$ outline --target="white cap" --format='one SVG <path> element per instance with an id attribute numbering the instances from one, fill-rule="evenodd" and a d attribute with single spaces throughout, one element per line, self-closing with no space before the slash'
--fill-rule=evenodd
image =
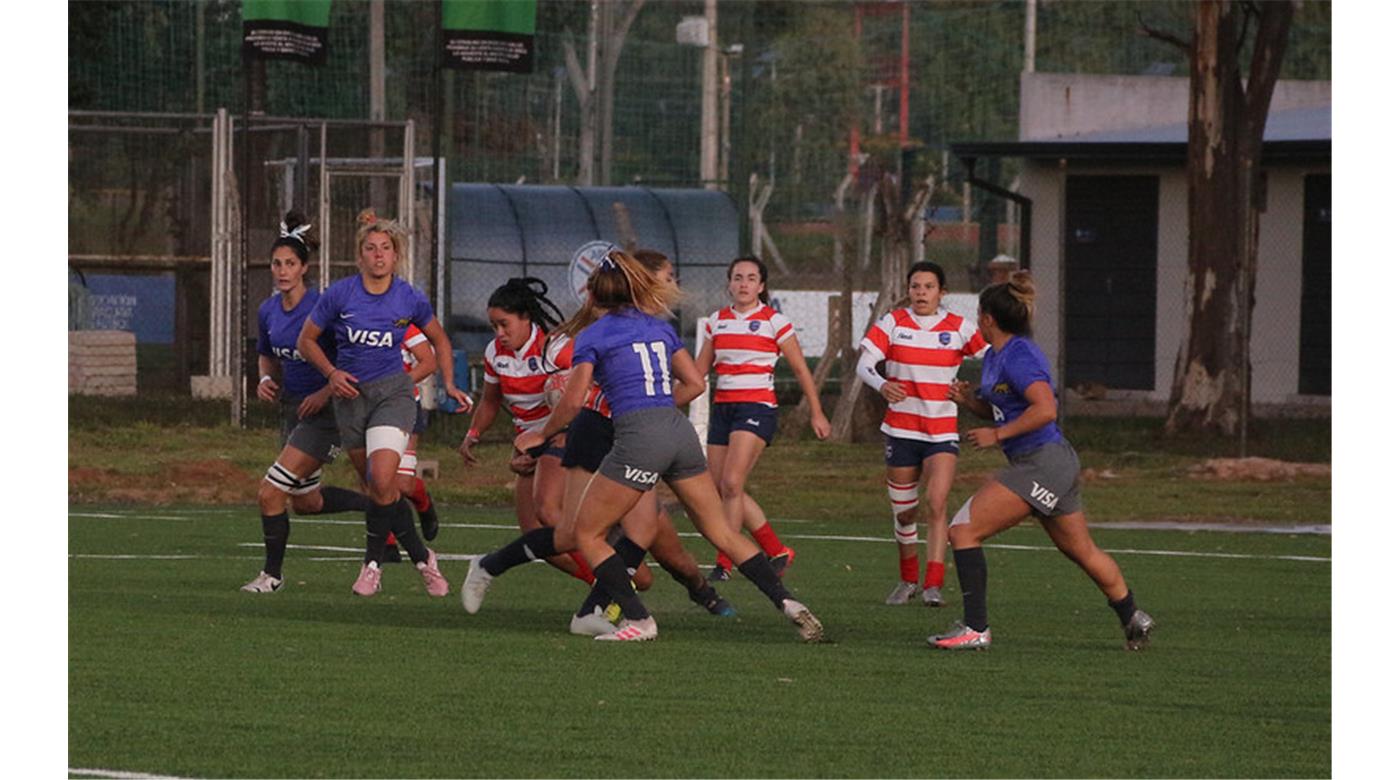
<path id="1" fill-rule="evenodd" d="M 1006 266 L 1019 267 L 1019 261 L 1009 255 L 1003 254 L 999 254 L 987 263 L 988 266 Z"/>

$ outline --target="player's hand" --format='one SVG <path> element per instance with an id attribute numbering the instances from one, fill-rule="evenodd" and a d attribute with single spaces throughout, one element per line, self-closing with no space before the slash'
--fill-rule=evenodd
<path id="1" fill-rule="evenodd" d="M 445 394 L 454 400 L 458 404 L 457 409 L 452 413 L 457 414 L 465 413 L 471 411 L 474 405 L 469 395 L 463 391 L 451 385 L 445 386 Z"/>
<path id="2" fill-rule="evenodd" d="M 811 426 L 813 431 L 819 440 L 826 440 L 829 436 L 831 432 L 831 425 L 829 421 L 822 411 L 818 409 L 813 411 L 811 418 Z"/>
<path id="3" fill-rule="evenodd" d="M 304 419 L 315 415 L 321 411 L 329 400 L 330 396 L 330 386 L 328 385 L 321 390 L 306 397 L 301 403 L 298 408 L 297 414 L 299 419 Z"/>
<path id="4" fill-rule="evenodd" d="M 345 398 L 357 398 L 359 393 L 355 385 L 359 380 L 347 371 L 336 368 L 328 377 L 328 384 L 335 396 Z"/>
<path id="5" fill-rule="evenodd" d="M 517 451 L 523 453 L 545 444 L 547 440 L 542 434 L 536 431 L 526 431 L 517 436 L 514 442 L 514 446 Z"/>
<path id="6" fill-rule="evenodd" d="M 980 427 L 968 431 L 967 436 L 973 443 L 976 448 L 981 449 L 987 449 L 998 446 L 1000 442 L 997 435 L 997 429 L 990 427 Z"/>
<path id="7" fill-rule="evenodd" d="M 267 402 L 276 402 L 280 391 L 280 387 L 276 381 L 270 377 L 258 383 L 257 390 L 257 397 L 261 400 Z"/>
<path id="8" fill-rule="evenodd" d="M 881 388 L 880 392 L 887 402 L 893 404 L 904 400 L 909 397 L 901 382 L 897 380 L 888 380 Z"/>
<path id="9" fill-rule="evenodd" d="M 948 399 L 961 406 L 966 404 L 973 398 L 973 392 L 969 382 L 961 380 L 954 380 L 949 387 Z"/>
<path id="10" fill-rule="evenodd" d="M 469 432 L 464 438 L 458 449 L 459 453 L 462 455 L 465 466 L 469 467 L 477 465 L 478 459 L 471 449 L 481 440 Z"/>
<path id="11" fill-rule="evenodd" d="M 535 472 L 537 459 L 527 454 L 517 451 L 512 457 L 508 464 L 509 469 L 514 473 L 520 476 L 530 476 Z"/>

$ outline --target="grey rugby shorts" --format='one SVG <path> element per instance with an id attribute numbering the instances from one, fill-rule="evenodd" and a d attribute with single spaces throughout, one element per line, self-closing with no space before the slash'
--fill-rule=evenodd
<path id="1" fill-rule="evenodd" d="M 346 450 L 366 449 L 366 430 L 379 426 L 389 426 L 399 429 L 407 435 L 413 432 L 417 418 L 418 406 L 413 397 L 413 384 L 407 372 L 397 372 L 357 386 L 359 396 L 351 399 L 334 397 L 335 416 L 339 429 L 342 448 Z"/>
<path id="2" fill-rule="evenodd" d="M 297 418 L 297 410 L 303 398 L 289 398 L 282 402 L 282 438 L 284 446 L 288 445 L 324 463 L 332 463 L 340 451 L 340 435 L 332 403 L 327 403 L 318 413 L 304 419 Z"/>
<path id="3" fill-rule="evenodd" d="M 613 446 L 599 466 L 598 473 L 616 482 L 643 492 L 651 490 L 659 479 L 668 481 L 684 479 L 708 472 L 707 462 L 695 430 L 686 416 L 673 406 L 645 408 L 613 419 L 614 431 Z"/>
<path id="4" fill-rule="evenodd" d="M 1054 442 L 1009 458 L 1009 464 L 996 474 L 994 478 L 1028 503 L 1036 517 L 1052 517 L 1074 513 L 1082 509 L 1079 487 L 1080 462 L 1076 450 L 1067 442 Z"/>

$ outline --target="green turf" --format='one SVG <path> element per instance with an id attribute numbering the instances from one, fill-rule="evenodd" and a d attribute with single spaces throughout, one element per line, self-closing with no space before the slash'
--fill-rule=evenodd
<path id="1" fill-rule="evenodd" d="M 745 581 L 720 585 L 742 613 L 733 621 L 706 616 L 663 574 L 646 598 L 662 627 L 659 641 L 644 645 L 606 645 L 566 634 L 568 614 L 582 596 L 581 585 L 537 564 L 498 579 L 478 616 L 465 615 L 456 597 L 465 562 L 443 561 L 453 596 L 431 601 L 407 566 L 388 567 L 381 595 L 365 601 L 348 593 L 358 565 L 354 553 L 291 551 L 286 589 L 268 597 L 236 592 L 260 564 L 258 520 L 247 510 L 76 507 L 69 522 L 69 765 L 187 776 L 891 776 L 1320 776 L 1330 774 L 1330 561 L 1280 560 L 1282 555 L 1331 558 L 1330 537 L 1097 529 L 1097 540 L 1116 555 L 1140 601 L 1161 623 L 1150 651 L 1124 653 L 1116 622 L 1094 587 L 1031 526 L 1016 528 L 993 541 L 1036 549 L 988 548 L 994 648 L 974 655 L 938 654 L 924 648 L 924 636 L 956 617 L 960 610 L 882 606 L 895 572 L 892 544 L 799 538 L 826 535 L 888 537 L 887 521 L 861 523 L 832 516 L 774 523 L 800 554 L 787 582 L 825 621 L 834 643 L 807 647 Z M 513 536 L 508 527 L 478 529 L 456 524 L 510 524 L 503 510 L 445 506 L 440 553 L 482 552 Z M 359 547 L 362 531 L 349 515 L 340 523 L 294 522 L 293 544 Z M 191 555 L 177 560 L 113 560 L 82 555 Z M 1167 557 L 1128 550 L 1171 550 L 1247 557 Z"/>

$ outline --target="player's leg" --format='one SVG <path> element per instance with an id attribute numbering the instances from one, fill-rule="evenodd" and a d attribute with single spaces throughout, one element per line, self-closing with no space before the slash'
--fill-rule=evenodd
<path id="1" fill-rule="evenodd" d="M 937 607 L 943 604 L 941 591 L 945 577 L 945 554 L 947 546 L 948 528 L 947 501 L 955 477 L 957 458 L 956 452 L 936 452 L 923 462 L 924 493 L 928 508 L 928 535 L 922 599 L 925 605 Z"/>
<path id="2" fill-rule="evenodd" d="M 695 558 L 684 546 L 675 527 L 668 514 L 660 505 L 658 496 L 654 526 L 655 534 L 648 550 L 657 563 L 679 584 L 686 588 L 690 599 L 714 615 L 729 617 L 737 614 L 732 605 L 720 596 L 703 575 Z"/>
<path id="3" fill-rule="evenodd" d="M 620 606 L 623 618 L 616 631 L 597 635 L 596 639 L 614 641 L 632 641 L 653 639 L 657 634 L 656 623 L 633 587 L 628 569 L 621 557 L 606 541 L 608 532 L 646 493 L 641 489 L 604 476 L 601 471 L 592 476 L 585 488 L 574 525 L 574 534 L 581 552 L 595 572 L 597 583 L 606 593 L 609 599 Z"/>
<path id="4" fill-rule="evenodd" d="M 416 408 L 410 398 L 390 399 L 371 419 L 365 434 L 367 458 L 367 479 L 372 506 L 367 513 L 367 526 L 370 530 L 366 553 L 366 567 L 380 558 L 371 556 L 382 553 L 379 540 L 386 539 L 390 531 L 407 553 L 421 576 L 426 590 L 432 596 L 445 596 L 450 588 L 437 566 L 435 553 L 424 544 L 415 526 L 412 508 L 399 489 L 399 465 L 408 444 Z M 372 595 L 379 585 L 376 576 L 373 582 L 357 583 L 353 591 L 360 595 Z"/>
<path id="5" fill-rule="evenodd" d="M 423 537 L 426 541 L 434 541 L 439 531 L 439 518 L 435 506 L 424 481 L 418 474 L 418 457 L 417 452 L 421 434 L 426 428 L 426 418 L 427 412 L 420 407 L 418 411 L 418 419 L 408 445 L 397 470 L 399 490 L 409 501 L 418 515 Z"/>
<path id="6" fill-rule="evenodd" d="M 721 481 L 725 463 L 728 455 L 728 432 L 727 427 L 722 433 L 715 428 L 716 422 L 712 418 L 712 427 L 709 433 L 706 455 L 708 472 L 717 489 Z M 715 562 L 710 574 L 711 581 L 722 581 L 729 579 L 733 566 L 733 561 L 722 551 L 717 551 Z M 723 419 L 718 414 L 716 419 Z M 742 525 L 734 527 L 738 530 Z"/>
<path id="7" fill-rule="evenodd" d="M 942 649 L 980 649 L 991 644 L 987 612 L 987 567 L 982 545 L 984 540 L 1018 523 L 1030 513 L 1030 507 L 1021 497 L 993 478 L 987 481 L 959 510 L 950 522 L 949 533 L 964 603 L 964 616 L 945 633 L 929 637 L 929 645 Z"/>
<path id="8" fill-rule="evenodd" d="M 259 487 L 258 500 L 265 547 L 265 561 L 259 575 L 242 587 L 243 592 L 273 593 L 283 585 L 282 568 L 290 532 L 290 523 L 287 507 L 294 494 L 302 491 L 304 481 L 313 474 L 319 474 L 321 461 L 287 444 L 269 469 Z"/>
<path id="9" fill-rule="evenodd" d="M 562 448 L 551 448 L 537 460 L 533 477 L 531 502 L 536 512 L 537 527 L 558 527 L 563 521 L 567 471 L 562 466 Z M 574 550 L 559 556 L 553 556 L 547 559 L 549 563 L 564 572 L 590 585 L 594 583 L 594 576 L 586 560 Z"/>
<path id="10" fill-rule="evenodd" d="M 1151 631 L 1155 626 L 1153 619 L 1136 607 L 1134 595 L 1127 585 L 1116 560 L 1096 545 L 1088 529 L 1086 518 L 1082 510 L 1040 519 L 1042 526 L 1060 551 L 1082 569 L 1095 583 L 1107 599 L 1109 606 L 1118 618 L 1127 638 L 1129 649 L 1139 649 L 1147 645 Z"/>
<path id="11" fill-rule="evenodd" d="M 900 574 L 899 582 L 886 598 L 885 603 L 889 605 L 900 605 L 908 603 L 918 591 L 918 536 L 917 531 L 918 493 L 921 465 L 901 461 L 901 465 L 887 465 L 886 472 L 887 492 L 890 501 Z M 892 460 L 888 442 L 901 440 L 887 439 L 887 464 Z"/>

